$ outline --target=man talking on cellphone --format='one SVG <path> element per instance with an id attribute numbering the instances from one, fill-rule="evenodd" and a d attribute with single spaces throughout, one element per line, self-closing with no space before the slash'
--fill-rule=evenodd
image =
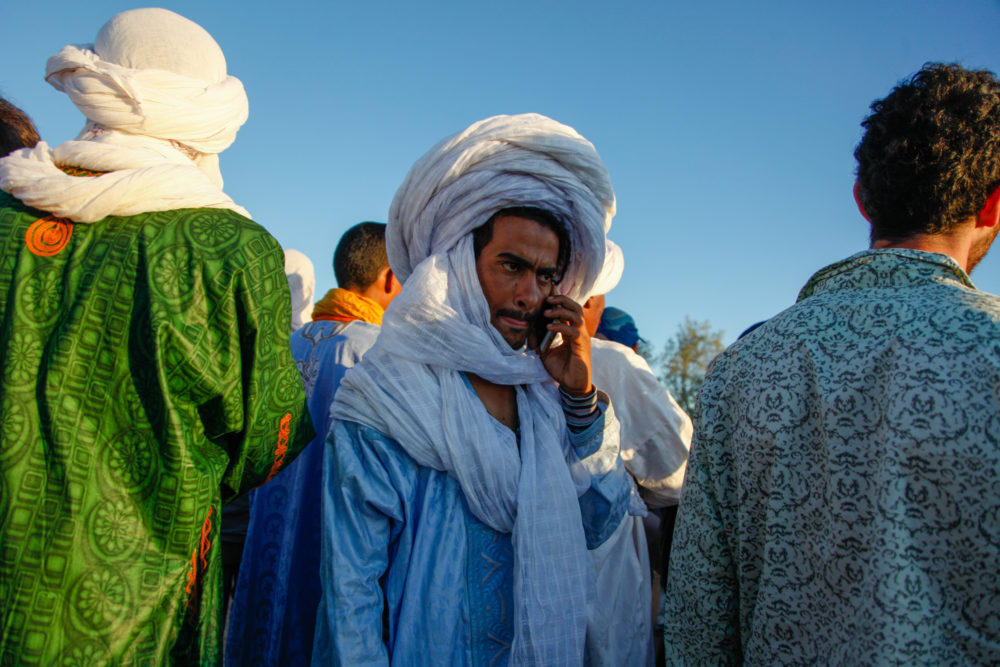
<path id="1" fill-rule="evenodd" d="M 581 306 L 601 269 L 615 201 L 607 171 L 592 145 L 573 129 L 538 114 L 491 117 L 438 144 L 414 165 L 393 201 L 386 234 L 390 267 L 403 283 L 403 291 L 386 312 L 378 340 L 362 362 L 346 373 L 335 402 L 324 467 L 322 589 L 313 660 L 350 664 L 430 664 L 645 664 L 649 656 L 647 594 L 620 584 L 622 574 L 644 567 L 643 544 L 628 516 L 633 487 L 619 456 L 618 427 L 609 400 L 592 385 L 588 336 Z M 547 331 L 558 335 L 546 352 L 537 351 Z M 610 642 L 606 609 L 615 608 Z"/>

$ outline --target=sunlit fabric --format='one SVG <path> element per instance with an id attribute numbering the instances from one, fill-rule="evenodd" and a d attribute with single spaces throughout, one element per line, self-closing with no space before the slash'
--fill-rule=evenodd
<path id="1" fill-rule="evenodd" d="M 514 635 L 515 610 L 513 601 L 515 560 L 511 534 L 490 529 L 471 512 L 458 482 L 448 473 L 417 464 L 396 441 L 355 422 L 334 421 L 324 465 L 323 515 L 325 524 L 321 573 L 324 584 L 312 664 L 387 664 L 391 654 L 393 664 L 485 665 L 507 664 Z M 624 519 L 632 484 L 621 465 L 590 474 L 586 469 L 601 470 L 609 452 L 617 453 L 617 423 L 607 414 L 583 433 L 570 435 L 565 461 L 579 470 L 578 478 L 586 481 L 578 500 L 577 522 L 581 520 L 587 544 L 596 549 L 630 528 L 633 522 Z M 506 449 L 518 451 L 514 433 L 492 418 L 481 405 L 478 417 Z M 388 606 L 388 645 L 383 644 L 382 617 L 383 602 Z M 635 647 L 645 657 L 645 645 Z M 463 391 L 474 392 L 466 381 Z M 378 578 L 386 571 L 382 586 Z"/>
<path id="2" fill-rule="evenodd" d="M 66 93 L 88 120 L 79 136 L 52 149 L 45 143 L 15 152 L 0 161 L 0 188 L 34 207 L 73 221 L 92 223 L 111 215 L 124 216 L 186 208 L 223 208 L 250 215 L 223 192 L 218 154 L 231 145 L 248 115 L 248 103 L 241 81 L 226 74 L 226 62 L 220 47 L 201 26 L 166 9 L 144 8 L 119 13 L 101 28 L 94 45 L 66 46 L 46 63 L 46 80 L 58 90 Z M 84 179 L 63 172 L 66 166 L 97 172 Z"/>
<path id="3" fill-rule="evenodd" d="M 292 249 L 285 249 L 285 271 L 289 286 L 292 310 L 291 321 L 291 331 L 296 331 L 312 319 L 311 314 L 313 307 L 313 298 L 315 290 L 315 274 L 313 265 L 310 259 L 300 251 Z"/>
<path id="4" fill-rule="evenodd" d="M 251 512 L 244 553 L 231 611 L 226 648 L 226 664 L 231 665 L 308 665 L 311 657 L 316 613 L 322 587 L 319 582 L 321 521 L 320 516 L 322 475 L 325 437 L 330 425 L 329 407 L 345 370 L 357 363 L 378 336 L 378 327 L 365 322 L 318 321 L 307 324 L 292 335 L 291 346 L 308 396 L 309 410 L 318 435 L 289 467 L 264 486 L 251 493 Z"/>
<path id="5" fill-rule="evenodd" d="M 978 291 L 950 256 L 914 250 L 865 251 L 815 273 L 796 303 L 731 346 L 715 362 L 700 393 L 700 410 L 670 558 L 665 636 L 667 664 L 830 665 L 934 664 L 991 665 L 1000 664 L 1000 374 L 1000 297 Z"/>
<path id="6" fill-rule="evenodd" d="M 217 664 L 222 652 L 219 528 L 222 503 L 260 484 L 281 469 L 312 438 L 303 389 L 288 348 L 289 304 L 280 246 L 259 225 L 229 210 L 179 210 L 77 225 L 48 217 L 0 192 L 0 434 L 0 616 L 0 653 L 9 664 Z"/>
<path id="7" fill-rule="evenodd" d="M 590 340 L 594 385 L 609 395 L 621 426 L 621 455 L 626 468 L 639 485 L 641 495 L 651 509 L 678 504 L 693 429 L 691 419 L 655 377 L 646 360 L 629 348 L 614 342 L 595 338 Z"/>

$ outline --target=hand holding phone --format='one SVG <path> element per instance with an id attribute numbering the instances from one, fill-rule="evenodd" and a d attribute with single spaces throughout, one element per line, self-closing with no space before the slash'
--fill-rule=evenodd
<path id="1" fill-rule="evenodd" d="M 582 395 L 592 390 L 592 377 L 590 359 L 591 348 L 582 306 L 553 288 L 539 311 L 539 316 L 533 324 L 531 338 L 549 375 L 571 395 Z M 551 340 L 557 333 L 562 337 L 559 345 L 554 345 Z M 553 330 L 547 329 L 551 322 Z M 545 317 L 547 311 L 551 317 Z"/>

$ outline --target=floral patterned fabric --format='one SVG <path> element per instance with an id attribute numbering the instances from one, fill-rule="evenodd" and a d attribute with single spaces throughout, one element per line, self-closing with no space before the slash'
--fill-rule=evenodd
<path id="1" fill-rule="evenodd" d="M 201 209 L 166 211 L 79 225 L 51 218 L 0 192 L 0 618 L 0 665 L 209 664 L 221 662 L 221 600 L 218 538 L 221 503 L 273 476 L 312 436 L 303 389 L 289 349 L 289 300 L 280 247 L 261 227 L 232 211 Z"/>
<path id="2" fill-rule="evenodd" d="M 668 665 L 736 664 L 767 665 L 999 664 L 1000 655 L 1000 298 L 976 290 L 967 276 L 950 257 L 911 249 L 862 252 L 816 273 L 800 294 L 799 302 L 727 349 L 714 363 L 703 388 L 670 563 L 665 635 Z"/>

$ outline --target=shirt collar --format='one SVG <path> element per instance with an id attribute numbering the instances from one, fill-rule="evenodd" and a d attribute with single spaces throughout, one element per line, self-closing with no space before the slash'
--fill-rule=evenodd
<path id="1" fill-rule="evenodd" d="M 955 260 L 944 254 L 911 249 L 893 248 L 878 250 L 865 250 L 824 268 L 814 274 L 800 292 L 797 301 L 831 290 L 885 287 L 911 287 L 917 284 L 939 281 L 956 282 L 966 287 L 976 289 L 971 279 Z"/>

